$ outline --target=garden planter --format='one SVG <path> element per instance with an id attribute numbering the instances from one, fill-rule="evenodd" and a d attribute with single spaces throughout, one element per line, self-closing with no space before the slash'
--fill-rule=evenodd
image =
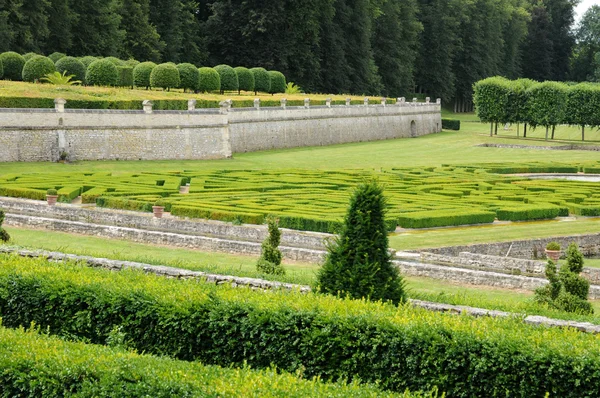
<path id="1" fill-rule="evenodd" d="M 162 218 L 164 211 L 164 206 L 152 206 L 154 218 Z"/>
<path id="2" fill-rule="evenodd" d="M 56 205 L 57 201 L 58 195 L 46 195 L 48 205 L 51 206 L 52 206 Z"/>
<path id="3" fill-rule="evenodd" d="M 550 250 L 546 249 L 545 251 L 547 258 L 552 260 L 553 262 L 557 263 L 560 257 L 561 253 L 561 251 L 559 250 Z"/>
<path id="4" fill-rule="evenodd" d="M 180 186 L 179 191 L 180 194 L 188 194 L 189 192 L 190 186 L 188 185 L 184 185 L 186 186 Z"/>

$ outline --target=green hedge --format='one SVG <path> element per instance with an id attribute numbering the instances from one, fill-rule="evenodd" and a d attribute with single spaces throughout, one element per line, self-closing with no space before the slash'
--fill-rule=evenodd
<path id="1" fill-rule="evenodd" d="M 127 346 L 141 352 L 228 366 L 248 365 L 258 368 L 276 367 L 289 372 L 301 371 L 306 378 L 318 376 L 325 380 L 344 378 L 378 383 L 381 388 L 395 391 L 432 389 L 436 386 L 450 397 L 482 397 L 503 396 L 544 397 L 546 392 L 557 397 L 596 397 L 600 378 L 600 343 L 597 337 L 572 330 L 527 326 L 519 319 L 475 318 L 430 312 L 407 305 L 397 308 L 387 304 L 338 299 L 334 297 L 283 291 L 265 292 L 187 281 L 173 280 L 131 271 L 112 272 L 68 264 L 51 264 L 41 260 L 24 259 L 3 255 L 0 264 L 0 311 L 7 327 L 28 326 L 33 322 L 45 331 L 94 343 L 114 341 L 116 329 Z"/>
<path id="2" fill-rule="evenodd" d="M 218 72 L 212 68 L 206 67 L 200 67 L 199 70 L 199 80 L 198 91 L 203 92 L 220 91 L 221 84 L 220 80 L 220 76 Z"/>
<path id="3" fill-rule="evenodd" d="M 118 77 L 118 81 L 117 85 L 120 87 L 126 87 L 133 88 L 134 83 L 133 74 L 133 67 L 129 66 L 117 66 Z"/>
<path id="4" fill-rule="evenodd" d="M 153 62 L 142 62 L 134 67 L 133 73 L 134 81 L 134 85 L 139 88 L 144 87 L 147 89 L 150 87 L 150 76 L 152 71 L 157 65 Z"/>
<path id="5" fill-rule="evenodd" d="M 159 87 L 165 89 L 175 88 L 179 87 L 181 82 L 179 72 L 175 64 L 169 63 L 160 64 L 153 68 L 150 74 L 150 87 Z"/>
<path id="6" fill-rule="evenodd" d="M 188 63 L 177 64 L 177 68 L 179 72 L 180 79 L 180 83 L 179 88 L 186 90 L 194 91 L 198 89 L 200 76 L 198 68 L 195 65 Z"/>
<path id="7" fill-rule="evenodd" d="M 66 396 L 89 397 L 247 397 L 255 396 L 266 397 L 351 397 L 398 396 L 377 390 L 374 386 L 342 383 L 330 384 L 315 380 L 300 380 L 295 376 L 272 369 L 257 371 L 246 367 L 233 369 L 136 354 L 120 348 L 111 348 L 77 342 L 68 342 L 30 330 L 12 330 L 0 326 L 0 395 L 8 397 L 59 397 Z M 401 396 L 407 398 L 422 396 L 407 393 Z M 114 332 L 118 343 L 118 331 Z"/>
<path id="8" fill-rule="evenodd" d="M 16 81 L 22 81 L 22 71 L 24 66 L 26 62 L 24 58 L 19 54 L 15 52 L 5 52 L 0 55 L 0 60 L 3 65 L 4 74 L 3 75 L 4 79 Z"/>
<path id="9" fill-rule="evenodd" d="M 461 124 L 460 120 L 454 119 L 444 119 L 443 117 L 442 122 L 442 129 L 449 130 L 456 130 L 456 131 L 460 130 L 460 124 Z"/>
<path id="10" fill-rule="evenodd" d="M 39 81 L 48 74 L 52 73 L 56 71 L 55 65 L 51 59 L 43 56 L 36 56 L 27 61 L 24 66 L 22 72 L 22 80 L 28 82 L 34 82 Z"/>
<path id="11" fill-rule="evenodd" d="M 173 204 L 170 209 L 171 214 L 182 217 L 195 218 L 199 218 L 231 222 L 235 221 L 238 222 L 250 224 L 263 224 L 265 220 L 265 215 L 257 213 L 235 212 L 222 210 L 203 208 L 181 205 Z"/>
<path id="12" fill-rule="evenodd" d="M 226 91 L 238 91 L 239 87 L 239 82 L 237 74 L 235 70 L 231 67 L 227 65 L 222 64 L 214 67 L 214 70 L 219 74 L 220 78 L 220 90 L 222 94 Z"/>
<path id="13" fill-rule="evenodd" d="M 150 212 L 152 212 L 152 206 L 154 202 L 146 201 L 141 201 L 129 199 L 125 199 L 118 197 L 97 197 L 96 200 L 96 205 L 99 207 L 105 207 L 117 209 Z"/>
<path id="14" fill-rule="evenodd" d="M 253 75 L 255 83 L 255 93 L 259 92 L 263 92 L 267 93 L 270 92 L 271 82 L 269 74 L 267 70 L 260 67 L 250 69 L 250 71 Z"/>
<path id="15" fill-rule="evenodd" d="M 57 71 L 61 74 L 65 72 L 67 76 L 74 75 L 72 80 L 84 82 L 85 81 L 86 67 L 81 61 L 73 57 L 67 56 L 58 60 L 55 65 Z"/>
<path id="16" fill-rule="evenodd" d="M 90 85 L 105 86 L 113 86 L 117 85 L 119 76 L 116 65 L 108 59 L 100 59 L 93 62 L 88 66 L 86 73 L 86 84 Z"/>
<path id="17" fill-rule="evenodd" d="M 449 226 L 459 225 L 474 224 L 490 223 L 494 222 L 495 217 L 495 213 L 487 211 L 475 210 L 443 210 L 433 211 L 420 211 L 403 214 L 398 217 L 398 224 L 404 228 L 425 228 Z"/>
<path id="18" fill-rule="evenodd" d="M 496 210 L 496 213 L 498 220 L 513 221 L 521 221 L 545 219 L 552 219 L 558 217 L 561 213 L 561 208 L 554 205 L 525 205 L 516 207 L 500 208 Z"/>

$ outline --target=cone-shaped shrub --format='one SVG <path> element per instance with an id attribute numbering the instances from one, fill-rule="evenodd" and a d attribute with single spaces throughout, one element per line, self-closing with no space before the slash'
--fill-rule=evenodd
<path id="1" fill-rule="evenodd" d="M 253 75 L 255 82 L 255 95 L 258 92 L 262 92 L 269 93 L 271 85 L 270 78 L 269 74 L 267 70 L 263 68 L 258 67 L 250 69 L 250 70 Z"/>
<path id="2" fill-rule="evenodd" d="M 250 70 L 244 67 L 236 67 L 235 70 L 238 76 L 239 87 L 238 90 L 250 91 L 254 91 L 255 82 L 254 80 L 254 76 Z"/>
<path id="3" fill-rule="evenodd" d="M 153 62 L 143 62 L 135 66 L 133 71 L 134 85 L 137 87 L 144 87 L 148 89 L 150 86 L 150 76 L 152 71 L 157 65 Z"/>
<path id="4" fill-rule="evenodd" d="M 67 56 L 60 59 L 55 63 L 56 71 L 61 73 L 66 72 L 66 75 L 74 75 L 73 80 L 85 81 L 86 68 L 81 61 L 74 57 Z"/>
<path id="5" fill-rule="evenodd" d="M 381 186 L 375 181 L 369 181 L 359 185 L 351 197 L 349 206 L 340 234 L 328 249 L 328 254 L 324 264 L 318 273 L 317 286 L 321 292 L 347 297 L 389 301 L 397 304 L 405 299 L 404 284 L 398 270 L 391 262 L 391 257 L 388 251 L 388 240 L 385 221 L 385 213 L 386 203 Z"/>
<path id="6" fill-rule="evenodd" d="M 238 91 L 239 87 L 239 82 L 237 74 L 233 68 L 227 65 L 219 65 L 213 68 L 219 73 L 220 79 L 220 86 L 221 84 L 220 90 L 222 95 L 226 91 Z"/>
<path id="7" fill-rule="evenodd" d="M 200 67 L 199 70 L 199 82 L 198 91 L 203 92 L 220 91 L 220 76 L 218 72 L 214 69 L 209 67 Z"/>
<path id="8" fill-rule="evenodd" d="M 269 71 L 270 83 L 270 88 L 269 93 L 285 93 L 286 87 L 286 81 L 285 77 L 281 72 L 275 71 Z"/>
<path id="9" fill-rule="evenodd" d="M 188 63 L 183 63 L 176 66 L 180 76 L 180 84 L 179 88 L 183 88 L 185 92 L 185 90 L 189 90 L 194 91 L 198 89 L 199 79 L 199 72 L 197 67 L 192 64 Z"/>
<path id="10" fill-rule="evenodd" d="M 152 69 L 150 76 L 150 87 L 159 87 L 165 89 L 175 88 L 179 87 L 180 83 L 180 77 L 179 72 L 175 64 L 171 63 L 165 63 L 158 65 Z"/>
<path id="11" fill-rule="evenodd" d="M 278 247 L 280 243 L 281 232 L 278 227 L 278 221 L 272 217 L 267 218 L 269 236 L 263 241 L 261 248 L 261 256 L 257 263 L 257 269 L 259 272 L 263 272 L 267 274 L 284 275 L 286 270 L 281 266 L 282 254 Z"/>
<path id="12" fill-rule="evenodd" d="M 0 209 L 0 241 L 2 242 L 6 242 L 10 240 L 10 237 L 8 233 L 2 227 L 2 225 L 4 221 L 5 216 L 4 212 Z"/>
<path id="13" fill-rule="evenodd" d="M 38 81 L 43 77 L 47 75 L 56 71 L 55 64 L 50 58 L 42 56 L 36 56 L 27 61 L 23 67 L 22 76 L 23 81 L 29 82 L 33 82 Z"/>
<path id="14" fill-rule="evenodd" d="M 2 61 L 4 72 L 4 79 L 16 81 L 22 81 L 22 71 L 25 64 L 25 59 L 19 54 L 15 52 L 5 52 L 0 55 L 0 61 Z"/>
<path id="15" fill-rule="evenodd" d="M 100 86 L 117 86 L 119 76 L 117 68 L 115 64 L 109 60 L 105 59 L 100 59 L 91 63 L 87 69 L 86 76 L 86 84 Z"/>

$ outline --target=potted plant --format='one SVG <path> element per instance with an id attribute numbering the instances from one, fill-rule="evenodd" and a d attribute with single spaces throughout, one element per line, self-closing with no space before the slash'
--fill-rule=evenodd
<path id="1" fill-rule="evenodd" d="M 154 217 L 157 218 L 162 218 L 164 211 L 164 205 L 162 201 L 161 200 L 157 200 L 152 207 Z"/>
<path id="2" fill-rule="evenodd" d="M 560 244 L 554 241 L 549 243 L 548 243 L 545 250 L 547 257 L 556 263 L 559 260 L 561 252 L 560 249 Z"/>
<path id="3" fill-rule="evenodd" d="M 58 196 L 57 191 L 56 189 L 48 189 L 47 192 L 46 196 L 48 205 L 53 206 L 56 204 Z"/>

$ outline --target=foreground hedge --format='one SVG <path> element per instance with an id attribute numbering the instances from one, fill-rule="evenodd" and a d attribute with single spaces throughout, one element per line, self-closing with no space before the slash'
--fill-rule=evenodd
<path id="1" fill-rule="evenodd" d="M 379 391 L 371 386 L 352 384 L 327 384 L 315 379 L 306 381 L 286 373 L 281 374 L 274 370 L 255 371 L 246 367 L 241 369 L 227 369 L 195 363 L 135 354 L 121 349 L 114 349 L 81 343 L 70 343 L 32 331 L 12 330 L 0 326 L 0 396 L 19 397 L 25 396 L 46 397 L 75 396 L 80 397 L 245 397 L 253 396 L 270 397 L 290 396 L 299 397 L 384 397 L 397 395 Z M 399 395 L 406 398 L 418 395 L 407 394 Z"/>
<path id="2" fill-rule="evenodd" d="M 303 371 L 304 377 L 320 376 L 325 379 L 356 378 L 371 382 L 379 380 L 381 388 L 402 391 L 406 388 L 429 391 L 436 386 L 450 396 L 504 396 L 543 397 L 547 391 L 553 396 L 568 397 L 597 396 L 600 379 L 600 342 L 598 337 L 571 330 L 526 326 L 518 319 L 476 318 L 435 313 L 409 307 L 402 307 L 293 292 L 261 292 L 202 283 L 167 279 L 132 271 L 110 272 L 70 264 L 60 265 L 3 255 L 0 259 L 0 311 L 5 325 L 12 327 L 34 322 L 44 330 L 94 343 L 110 342 L 117 327 L 127 345 L 140 351 L 215 364 L 241 366 L 246 362 L 252 367 L 268 368 L 273 365 L 288 371 Z"/>
<path id="3" fill-rule="evenodd" d="M 483 211 L 479 210 L 467 210 L 463 211 L 455 210 L 443 210 L 439 211 L 422 211 L 403 214 L 398 217 L 398 224 L 404 228 L 425 228 L 449 226 L 474 224 L 493 223 L 496 216 L 494 212 Z"/>

